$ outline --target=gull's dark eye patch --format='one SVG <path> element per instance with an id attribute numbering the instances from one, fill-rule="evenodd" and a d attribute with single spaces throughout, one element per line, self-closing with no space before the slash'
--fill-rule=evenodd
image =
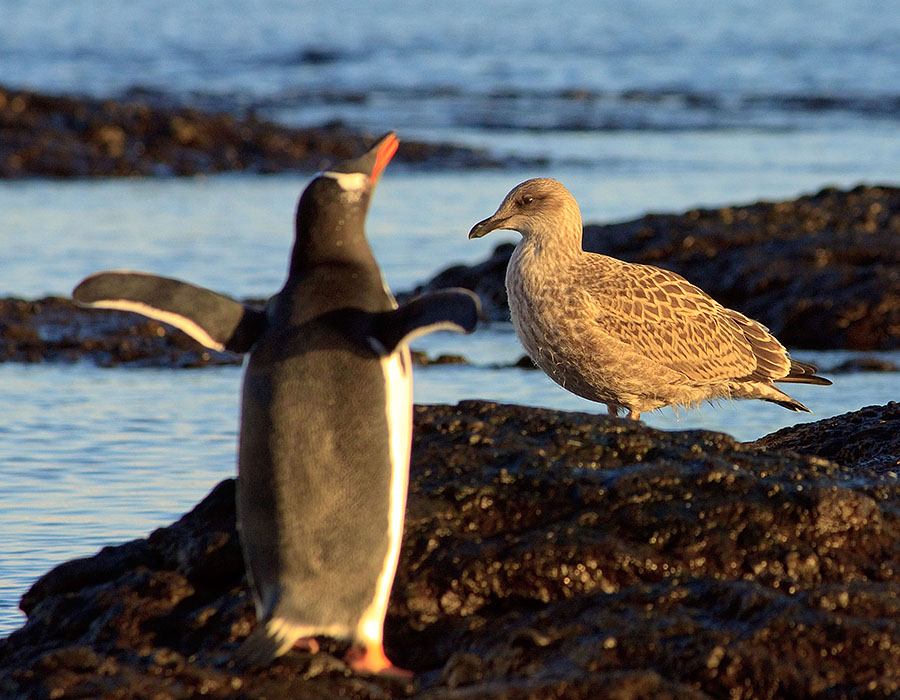
<path id="1" fill-rule="evenodd" d="M 530 205 L 533 201 L 534 199 L 532 195 L 527 195 L 527 194 L 522 197 L 521 202 L 524 205 Z"/>

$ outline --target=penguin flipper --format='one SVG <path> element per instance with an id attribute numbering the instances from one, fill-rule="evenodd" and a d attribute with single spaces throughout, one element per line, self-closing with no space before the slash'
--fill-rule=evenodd
<path id="1" fill-rule="evenodd" d="M 248 351 L 263 332 L 266 321 L 265 311 L 242 304 L 227 296 L 177 280 L 141 272 L 127 271 L 109 271 L 91 275 L 77 285 L 72 294 L 74 300 L 81 305 L 130 311 L 167 323 L 180 329 L 205 346 L 219 351 L 228 350 L 241 353 Z"/>
<path id="2" fill-rule="evenodd" d="M 454 288 L 427 293 L 391 311 L 379 313 L 370 333 L 370 342 L 378 352 L 390 355 L 399 347 L 422 335 L 439 330 L 450 330 L 458 332 L 470 333 L 475 330 L 481 307 L 479 297 L 468 289 Z"/>

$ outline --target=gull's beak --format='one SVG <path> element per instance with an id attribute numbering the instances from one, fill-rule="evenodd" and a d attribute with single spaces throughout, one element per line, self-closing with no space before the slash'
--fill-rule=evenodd
<path id="1" fill-rule="evenodd" d="M 509 217 L 495 218 L 496 214 L 474 225 L 468 235 L 468 239 L 473 239 L 483 237 L 492 231 L 504 228 Z"/>

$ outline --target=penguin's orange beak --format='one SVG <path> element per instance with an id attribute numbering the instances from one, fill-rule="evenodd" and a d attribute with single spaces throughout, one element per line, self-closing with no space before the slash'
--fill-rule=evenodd
<path id="1" fill-rule="evenodd" d="M 370 178 L 373 183 L 377 181 L 382 172 L 396 152 L 399 146 L 399 139 L 391 132 L 383 141 L 379 147 L 376 156 L 376 160 Z"/>

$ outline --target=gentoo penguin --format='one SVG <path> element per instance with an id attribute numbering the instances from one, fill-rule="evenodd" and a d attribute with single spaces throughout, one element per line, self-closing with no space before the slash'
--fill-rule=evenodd
<path id="1" fill-rule="evenodd" d="M 516 230 L 522 234 L 507 266 L 506 283 L 512 322 L 519 339 L 534 362 L 562 387 L 584 398 L 605 403 L 611 416 L 624 409 L 630 418 L 639 419 L 640 413 L 671 405 L 694 406 L 700 402 L 721 399 L 762 399 L 796 411 L 809 411 L 804 405 L 774 386 L 773 381 L 827 385 L 832 382 L 815 374 L 815 366 L 792 359 L 782 344 L 759 323 L 719 303 L 678 274 L 654 266 L 629 263 L 582 249 L 583 222 L 577 201 L 561 183 L 548 177 L 527 180 L 510 191 L 492 216 L 472 226 L 468 239 L 479 238 L 496 229 Z"/>
<path id="2" fill-rule="evenodd" d="M 296 211 L 296 237 L 285 285 L 258 311 L 228 297 L 175 280 L 134 272 L 103 272 L 87 278 L 72 292 L 76 301 L 93 306 L 131 310 L 170 323 L 210 348 L 249 352 L 243 384 L 237 488 L 238 525 L 259 623 L 236 654 L 241 664 L 263 665 L 297 645 L 316 650 L 316 634 L 352 641 L 346 662 L 357 671 L 405 674 L 388 660 L 383 649 L 383 624 L 400 548 L 407 489 L 412 427 L 411 363 L 407 343 L 414 337 L 438 329 L 472 332 L 480 309 L 477 296 L 466 290 L 445 290 L 425 295 L 399 307 L 388 289 L 366 239 L 364 225 L 370 199 L 380 175 L 399 145 L 391 132 L 360 158 L 345 161 L 318 175 L 303 192 Z"/>

